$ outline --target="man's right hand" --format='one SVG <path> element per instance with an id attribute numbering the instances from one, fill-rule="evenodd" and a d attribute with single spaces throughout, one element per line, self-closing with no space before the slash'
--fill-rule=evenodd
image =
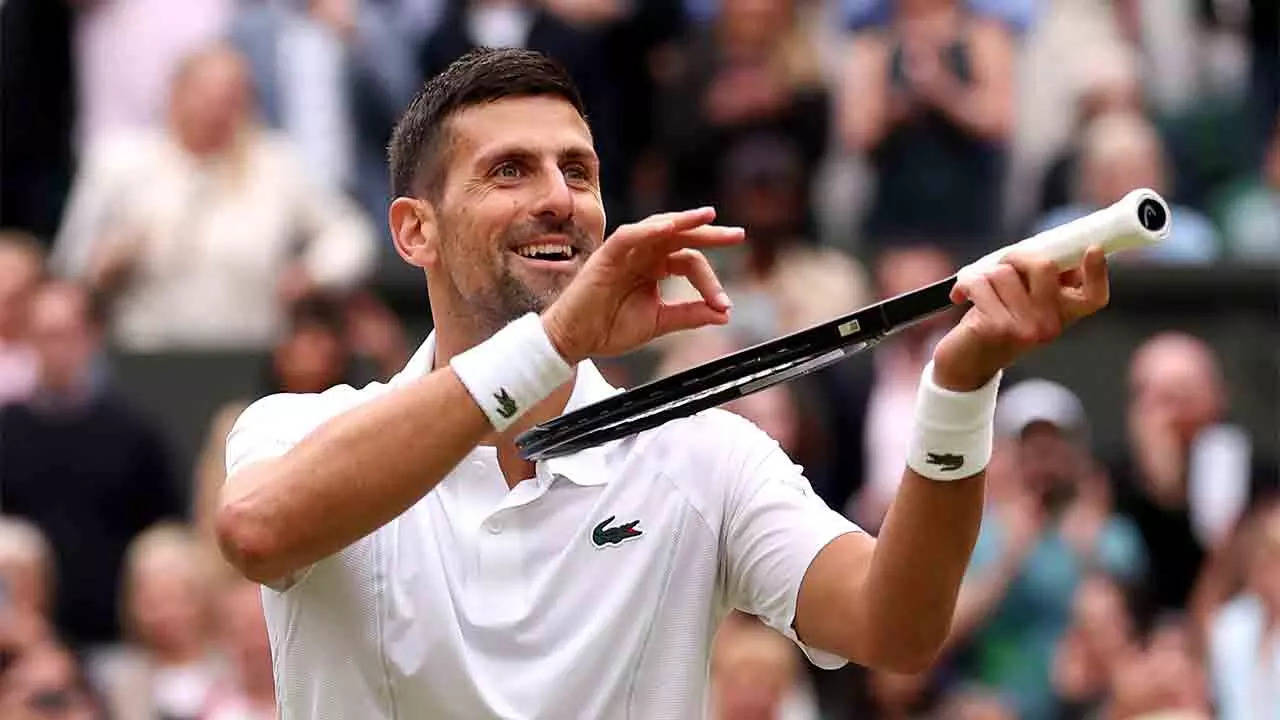
<path id="1" fill-rule="evenodd" d="M 743 229 L 711 225 L 715 217 L 715 209 L 707 208 L 655 215 L 636 223 L 622 226 L 594 253 L 562 294 L 541 316 L 550 340 L 567 363 L 574 364 L 589 357 L 618 355 L 636 348 L 657 337 L 675 331 L 726 323 L 731 303 L 706 258 L 698 249 L 736 244 L 744 239 Z M 703 299 L 676 303 L 664 303 L 659 291 L 659 281 L 674 274 L 687 278 Z"/>

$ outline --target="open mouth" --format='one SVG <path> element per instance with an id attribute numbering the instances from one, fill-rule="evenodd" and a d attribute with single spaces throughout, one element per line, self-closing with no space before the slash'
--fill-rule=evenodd
<path id="1" fill-rule="evenodd" d="M 512 251 L 522 257 L 535 260 L 551 262 L 569 261 L 576 257 L 577 251 L 573 246 L 565 243 L 536 243 L 517 247 Z"/>

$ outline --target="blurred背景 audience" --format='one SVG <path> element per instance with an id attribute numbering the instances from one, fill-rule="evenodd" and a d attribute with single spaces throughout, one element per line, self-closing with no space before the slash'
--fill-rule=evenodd
<path id="1" fill-rule="evenodd" d="M 22 612 L 49 619 L 56 588 L 55 583 L 56 572 L 53 550 L 43 533 L 31 522 L 17 517 L 0 515 L 0 595 L 4 604 Z"/>
<path id="2" fill-rule="evenodd" d="M 1036 223 L 1037 232 L 1069 222 L 1115 202 L 1135 188 L 1150 188 L 1162 193 L 1168 193 L 1167 162 L 1161 140 L 1150 122 L 1137 113 L 1128 111 L 1103 114 L 1094 119 L 1083 132 L 1074 200 L 1071 204 L 1051 210 Z M 1171 208 L 1173 219 L 1169 236 L 1160 243 L 1120 256 L 1126 262 L 1136 259 L 1167 263 L 1208 264 L 1219 258 L 1221 248 L 1217 230 L 1205 216 L 1193 208 L 1172 203 Z"/>
<path id="3" fill-rule="evenodd" d="M 1073 595 L 1089 572 L 1099 570 L 1136 584 L 1147 570 L 1142 538 L 1131 520 L 1115 514 L 1106 480 L 1090 453 L 1087 421 L 1080 400 L 1062 385 L 1033 378 L 1013 385 L 997 400 L 996 427 L 1009 458 L 987 472 L 993 489 L 970 565 L 958 599 L 950 644 L 968 646 L 962 662 L 969 675 L 1001 690 L 1023 718 L 1053 718 L 1054 700 L 1050 679 L 1055 645 L 1070 623 Z M 1001 472 L 1009 472 L 1009 477 L 992 477 Z"/>
<path id="4" fill-rule="evenodd" d="M 780 135 L 760 135 L 741 140 L 725 155 L 719 179 L 720 192 L 717 205 L 724 223 L 738 225 L 746 230 L 747 244 L 733 256 L 721 275 L 735 307 L 729 325 L 749 342 L 759 342 L 787 333 L 794 332 L 860 308 L 869 300 L 868 283 L 860 263 L 839 249 L 820 245 L 805 232 L 806 185 L 802 154 L 792 141 Z"/>
<path id="5" fill-rule="evenodd" d="M 118 720 L 194 720 L 201 717 L 223 672 L 222 662 L 215 652 L 212 640 L 214 615 L 213 588 L 206 561 L 194 536 L 183 525 L 159 524 L 142 533 L 129 547 L 122 579 L 121 591 L 127 643 L 94 653 L 89 667 L 95 683 L 101 687 L 112 717 Z"/>
<path id="6" fill-rule="evenodd" d="M 354 195 L 371 218 L 384 218 L 389 200 L 389 182 L 385 148 L 398 112 L 411 98 L 418 80 L 415 53 L 421 41 L 422 22 L 406 22 L 405 3 L 380 0 L 250 0 L 241 2 L 231 28 L 231 39 L 244 54 L 252 68 L 259 108 L 269 125 L 280 128 L 294 143 L 307 162 L 308 175 L 330 187 L 343 189 Z"/>
<path id="7" fill-rule="evenodd" d="M 795 0 L 725 0 L 712 23 L 691 27 L 659 74 L 659 144 L 668 157 L 668 203 L 682 208 L 712 202 L 727 155 L 744 139 L 762 134 L 780 137 L 798 152 L 798 175 L 801 199 L 808 199 L 811 175 L 827 145 L 831 101 L 822 76 L 817 49 L 800 16 L 800 3 Z M 807 218 L 807 204 L 800 205 L 801 218 Z"/>
<path id="8" fill-rule="evenodd" d="M 1184 333 L 1166 332 L 1148 339 L 1132 353 L 1129 370 L 1128 429 L 1127 447 L 1112 452 L 1111 469 L 1118 509 L 1138 525 L 1150 554 L 1151 571 L 1148 585 L 1147 612 L 1184 608 L 1208 550 L 1222 540 L 1250 502 L 1257 500 L 1275 478 L 1267 459 L 1254 452 L 1246 436 L 1235 427 L 1224 423 L 1227 401 L 1224 377 L 1213 349 L 1204 341 Z"/>
<path id="9" fill-rule="evenodd" d="M 1230 259 L 1246 262 L 1280 262 L 1280 118 L 1278 118 L 1259 169 L 1253 174 L 1243 177 L 1221 189 L 1212 202 L 1215 219 L 1221 228 L 1227 244 L 1227 255 Z"/>
<path id="10" fill-rule="evenodd" d="M 751 616 L 733 612 L 721 624 L 714 641 L 710 673 L 710 711 L 707 717 L 717 720 L 817 720 L 819 716 L 815 702 L 801 672 L 795 648 L 782 636 Z"/>
<path id="11" fill-rule="evenodd" d="M 28 320 L 30 300 L 43 275 L 44 250 L 33 237 L 25 233 L 13 231 L 1 231 L 0 236 L 0 404 L 24 400 L 34 391 L 38 378 L 38 359 L 28 337 Z"/>
<path id="12" fill-rule="evenodd" d="M 74 656 L 66 649 L 51 641 L 44 641 L 29 646 L 4 670 L 0 684 L 0 716 L 8 720 L 102 720 L 109 717 L 100 707 L 87 684 Z"/>
<path id="13" fill-rule="evenodd" d="M 6 513 L 28 519 L 46 535 L 54 551 L 57 574 L 54 621 L 61 635 L 75 646 L 111 642 L 118 637 L 117 587 L 121 562 L 126 546 L 136 534 L 161 518 L 181 516 L 185 507 L 169 466 L 169 455 L 157 430 L 112 389 L 96 363 L 101 349 L 101 322 L 88 291 L 71 283 L 55 282 L 40 287 L 31 301 L 30 338 L 40 360 L 40 379 L 30 400 L 0 408 L 0 504 Z"/>
<path id="14" fill-rule="evenodd" d="M 1185 625 L 1177 616 L 1163 619 L 1149 635 L 1143 652 L 1132 661 L 1122 665 L 1113 676 L 1111 697 L 1100 713 L 1104 717 L 1120 720 L 1149 720 L 1153 718 L 1172 718 L 1178 720 L 1208 720 L 1212 717 L 1211 700 L 1203 662 L 1193 648 Z"/>
<path id="15" fill-rule="evenodd" d="M 1011 29 L 1002 20 L 974 13 L 960 0 L 904 0 L 896 4 L 892 22 L 885 28 L 855 32 L 846 62 L 839 116 L 842 137 L 849 148 L 867 156 L 877 184 L 862 230 L 867 241 L 877 248 L 896 241 L 937 241 L 965 257 L 1000 233 L 1008 138 L 1013 128 L 1014 72 L 1014 40 Z"/>
<path id="16" fill-rule="evenodd" d="M 88 280 L 93 287 L 113 295 L 112 338 L 126 349 L 151 351 L 176 348 L 266 348 L 279 330 L 283 320 L 279 297 L 296 297 L 315 287 L 348 289 L 363 279 L 373 259 L 371 228 L 352 202 L 314 182 L 284 139 L 257 126 L 252 118 L 252 95 L 247 66 L 240 55 L 225 46 L 213 46 L 187 57 L 174 77 L 165 131 L 118 136 L 91 151 L 74 189 L 52 259 L 56 269 Z"/>
<path id="17" fill-rule="evenodd" d="M 1135 625 L 1124 590 L 1115 580 L 1102 573 L 1096 573 L 1083 581 L 1076 590 L 1073 601 L 1071 623 L 1059 640 L 1055 651 L 1051 673 L 1057 716 L 1064 718 L 1085 718 L 1097 713 L 1111 696 L 1113 679 L 1118 672 L 1138 659 L 1141 647 Z"/>
<path id="18" fill-rule="evenodd" d="M 1208 634 L 1209 671 L 1219 714 L 1221 720 L 1272 719 L 1280 715 L 1280 504 L 1272 503 L 1259 511 L 1248 525 L 1243 546 L 1244 586 L 1237 595 L 1219 608 L 1212 618 Z"/>
<path id="19" fill-rule="evenodd" d="M 78 145 L 85 149 L 120 132 L 153 128 L 163 123 L 165 101 L 171 76 L 188 54 L 218 39 L 227 29 L 236 0 L 189 0 L 175 4 L 167 0 L 91 0 L 70 3 L 75 9 L 74 47 L 75 59 Z"/>
<path id="20" fill-rule="evenodd" d="M 241 579 L 227 583 L 220 593 L 218 612 L 220 623 L 220 645 L 228 663 L 229 671 L 214 689 L 200 720 L 274 720 L 276 716 L 273 667 L 268 632 L 262 609 L 261 586 Z"/>

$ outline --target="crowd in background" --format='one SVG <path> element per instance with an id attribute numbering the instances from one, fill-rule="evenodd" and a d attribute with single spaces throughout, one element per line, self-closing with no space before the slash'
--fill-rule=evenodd
<path id="1" fill-rule="evenodd" d="M 1280 4 L 1274 0 L 2 0 L 0 7 L 0 700 L 2 718 L 242 719 L 275 717 L 270 651 L 256 588 L 220 561 L 211 528 L 228 425 L 252 397 L 225 398 L 194 468 L 179 465 L 163 431 L 118 387 L 105 349 L 126 353 L 244 350 L 267 354 L 260 392 L 302 392 L 390 377 L 418 342 L 382 298 L 406 277 L 387 237 L 386 143 L 394 120 L 424 79 L 473 46 L 525 46 L 557 57 L 579 83 L 592 123 L 611 226 L 663 210 L 714 203 L 723 222 L 747 228 L 748 244 L 713 257 L 735 305 L 731 325 L 658 342 L 655 374 L 662 375 L 942 278 L 990 248 L 1104 207 L 1137 186 L 1159 189 L 1174 205 L 1169 241 L 1121 261 L 1154 266 L 1280 265 Z M 1280 515 L 1275 462 L 1230 420 L 1228 382 L 1213 347 L 1187 333 L 1161 332 L 1141 344 L 1126 368 L 1126 438 L 1098 438 L 1072 389 L 1034 378 L 1005 384 L 982 529 L 946 647 L 934 668 L 920 675 L 807 671 L 793 645 L 749 616 L 730 615 L 714 645 L 709 713 L 715 718 L 1280 718 Z M 840 366 L 732 403 L 794 455 L 823 499 L 874 533 L 898 488 L 919 374 L 954 315 L 939 315 L 881 344 L 868 366 Z"/>

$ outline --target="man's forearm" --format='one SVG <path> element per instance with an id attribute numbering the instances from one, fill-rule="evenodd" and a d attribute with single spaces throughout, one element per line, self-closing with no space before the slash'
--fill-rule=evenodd
<path id="1" fill-rule="evenodd" d="M 491 424 L 451 368 L 446 367 L 326 422 L 281 457 L 247 466 L 229 478 L 223 489 L 217 521 L 218 540 L 227 558 L 251 579 L 266 582 L 275 580 L 341 549 L 398 516 L 429 491 L 492 430 Z"/>
<path id="2" fill-rule="evenodd" d="M 880 628 L 888 637 L 879 647 L 892 647 L 902 655 L 894 665 L 923 668 L 929 664 L 947 637 L 961 582 L 975 544 L 981 520 L 985 472 L 958 481 L 942 482 L 927 479 L 907 468 L 896 497 L 882 526 L 860 598 L 866 603 L 867 627 Z"/>

